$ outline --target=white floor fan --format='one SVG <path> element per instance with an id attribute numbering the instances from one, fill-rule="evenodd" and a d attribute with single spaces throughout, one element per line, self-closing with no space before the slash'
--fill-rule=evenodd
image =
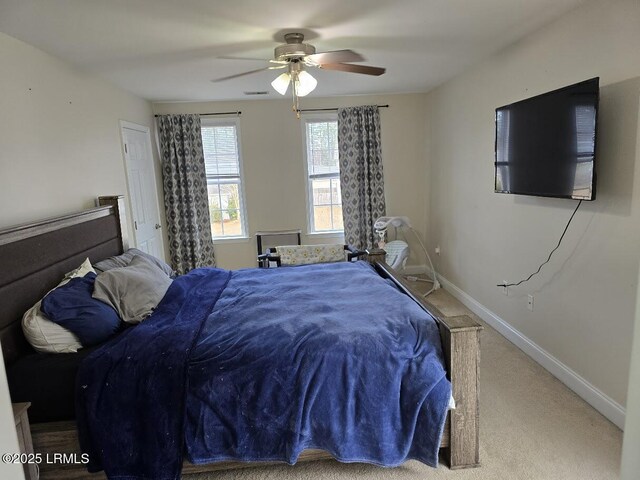
<path id="1" fill-rule="evenodd" d="M 386 263 L 395 269 L 400 271 L 404 270 L 409 253 L 409 247 L 407 242 L 397 239 L 397 229 L 402 228 L 407 228 L 412 232 L 420 245 L 429 263 L 431 276 L 431 279 L 425 279 L 417 278 L 417 280 L 434 284 L 431 289 L 423 295 L 425 297 L 434 291 L 440 288 L 440 283 L 438 282 L 436 272 L 427 250 L 416 230 L 412 227 L 408 218 L 404 216 L 398 216 L 394 217 L 379 217 L 374 224 L 374 228 L 379 236 L 381 247 L 387 252 Z M 389 227 L 394 227 L 396 230 L 396 239 L 386 243 L 387 232 Z"/>

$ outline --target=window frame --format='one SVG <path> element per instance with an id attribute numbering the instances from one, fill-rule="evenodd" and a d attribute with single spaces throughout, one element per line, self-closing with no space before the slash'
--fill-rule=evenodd
<path id="1" fill-rule="evenodd" d="M 326 230 L 315 230 L 315 218 L 312 183 L 314 179 L 327 179 L 336 178 L 340 181 L 340 175 L 339 171 L 335 174 L 318 174 L 311 177 L 309 166 L 309 144 L 307 136 L 307 125 L 310 123 L 315 123 L 335 121 L 337 123 L 338 117 L 337 112 L 321 113 L 307 114 L 303 115 L 301 124 L 302 128 L 304 168 L 306 185 L 307 228 L 307 234 L 317 236 L 324 235 L 333 237 L 344 235 L 344 228 L 340 229 Z"/>
<path id="2" fill-rule="evenodd" d="M 237 148 L 238 164 L 238 190 L 240 203 L 238 210 L 241 216 L 241 235 L 227 235 L 220 237 L 215 237 L 212 232 L 212 239 L 214 243 L 230 243 L 240 241 L 246 241 L 249 237 L 245 189 L 244 187 L 245 179 L 243 165 L 243 158 L 241 148 L 242 143 L 241 139 L 240 118 L 236 117 L 217 117 L 213 118 L 201 118 L 201 128 L 228 126 L 235 126 Z M 207 187 L 209 184 L 209 177 L 207 174 Z"/>

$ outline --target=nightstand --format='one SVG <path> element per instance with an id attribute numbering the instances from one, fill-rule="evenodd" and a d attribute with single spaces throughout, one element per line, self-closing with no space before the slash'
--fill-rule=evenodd
<path id="1" fill-rule="evenodd" d="M 27 410 L 31 404 L 29 401 L 25 403 L 16 403 L 12 404 L 15 423 L 18 440 L 19 443 L 20 453 L 30 454 L 34 453 Z M 37 464 L 33 463 L 24 463 L 23 467 L 26 480 L 38 480 L 38 473 Z"/>

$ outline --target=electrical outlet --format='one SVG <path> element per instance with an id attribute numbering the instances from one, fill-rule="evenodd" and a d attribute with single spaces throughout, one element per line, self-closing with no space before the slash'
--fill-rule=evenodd
<path id="1" fill-rule="evenodd" d="M 503 280 L 503 282 L 502 293 L 506 296 L 510 295 L 509 294 L 509 292 L 508 285 L 507 287 L 508 282 L 507 280 Z"/>
<path id="2" fill-rule="evenodd" d="M 436 255 L 440 256 L 440 247 L 438 244 L 435 248 L 435 251 Z"/>
<path id="3" fill-rule="evenodd" d="M 534 296 L 530 294 L 527 297 L 527 308 L 529 311 L 533 311 L 534 305 Z"/>

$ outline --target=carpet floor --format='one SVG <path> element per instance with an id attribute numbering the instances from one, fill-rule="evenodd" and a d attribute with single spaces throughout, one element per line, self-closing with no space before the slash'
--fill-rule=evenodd
<path id="1" fill-rule="evenodd" d="M 622 440 L 622 431 L 615 426 L 554 377 L 489 326 L 485 325 L 481 338 L 480 408 L 480 468 L 451 471 L 442 460 L 439 468 L 434 469 L 415 461 L 406 462 L 403 466 L 389 469 L 364 464 L 343 464 L 330 460 L 300 463 L 294 466 L 284 465 L 258 466 L 243 469 L 185 476 L 188 480 L 311 480 L 374 479 L 409 480 L 421 479 L 490 480 L 494 479 L 525 480 L 611 480 L 618 479 Z M 438 290 L 427 298 L 446 316 L 469 315 L 481 321 L 444 290 Z"/>

